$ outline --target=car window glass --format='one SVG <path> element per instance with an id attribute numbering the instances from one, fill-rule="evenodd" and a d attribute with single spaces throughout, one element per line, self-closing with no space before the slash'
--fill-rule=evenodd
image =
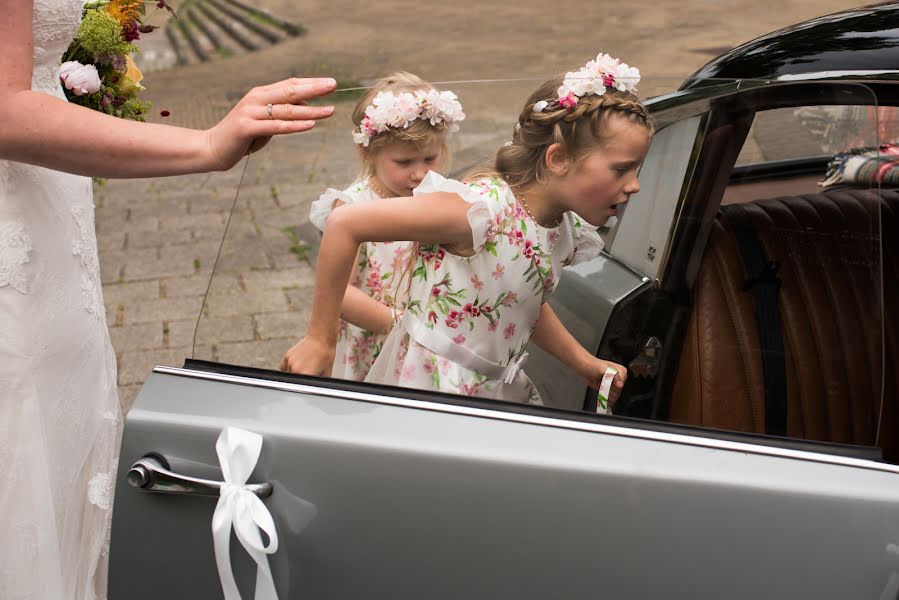
<path id="1" fill-rule="evenodd" d="M 703 326 L 695 322 L 710 296 L 697 288 L 666 295 L 651 284 L 670 249 L 674 223 L 684 215 L 684 189 L 706 134 L 706 112 L 696 109 L 658 130 L 640 172 L 641 188 L 618 218 L 601 229 L 607 245 L 605 254 L 565 270 L 551 304 L 570 332 L 590 351 L 627 366 L 632 374 L 616 414 L 737 431 L 764 433 L 765 380 L 761 359 L 770 321 L 756 322 L 752 280 L 789 289 L 791 310 L 779 327 L 787 358 L 785 376 L 789 401 L 787 437 L 873 446 L 878 442 L 883 358 L 883 291 L 879 272 L 880 209 L 875 200 L 863 198 L 870 184 L 842 183 L 865 206 L 847 231 L 847 217 L 829 213 L 818 223 L 776 221 L 772 229 L 758 232 L 765 253 L 777 245 L 778 255 L 763 256 L 761 268 L 749 275 L 737 237 L 727 233 L 728 257 L 696 255 L 696 286 L 724 276 L 734 287 L 730 292 L 711 282 L 716 305 L 706 311 L 714 320 Z M 275 371 L 285 351 L 302 337 L 308 322 L 320 234 L 310 223 L 310 204 L 329 188 L 344 190 L 360 175 L 359 149 L 351 137 L 350 111 L 366 89 L 360 86 L 335 93 L 336 116 L 307 134 L 279 139 L 235 170 L 242 180 L 195 333 L 194 358 Z M 853 144 L 876 147 L 880 141 L 874 95 L 857 85 L 854 105 L 829 96 L 808 106 L 769 112 L 808 120 L 816 107 L 839 108 L 858 117 L 852 126 L 815 130 L 808 145 L 788 127 L 769 129 L 760 111 L 725 195 L 725 203 L 755 207 L 783 194 L 767 186 L 795 181 L 776 169 L 790 153 L 800 161 L 815 157 L 812 186 L 797 195 L 826 191 L 815 183 L 823 179 L 833 155 L 848 142 L 844 132 L 854 130 Z M 456 179 L 490 162 L 497 149 L 511 139 L 523 99 L 541 82 L 535 80 L 453 82 L 436 87 L 456 91 L 467 115 L 451 142 L 452 160 L 439 168 Z M 524 369 L 553 408 L 595 410 L 595 395 L 573 371 L 533 348 Z M 346 359 L 370 363 L 378 348 L 360 344 Z M 837 368 L 844 370 L 841 387 L 813 374 Z M 840 294 L 839 319 L 819 308 Z M 433 311 L 439 320 L 464 307 L 449 306 Z M 741 218 L 725 206 L 716 223 Z M 812 291 L 801 276 L 824 273 Z M 864 359 L 862 370 L 850 373 L 844 366 Z M 716 386 L 711 393 L 701 389 L 709 376 Z M 863 386 L 866 405 L 856 397 L 855 386 Z M 398 265 L 382 266 L 381 278 Z M 789 315 L 803 315 L 802 324 Z"/>
<path id="2" fill-rule="evenodd" d="M 656 276 L 669 237 L 671 226 L 681 194 L 703 116 L 697 115 L 668 126 L 655 134 L 648 154 L 640 172 L 640 191 L 631 198 L 624 210 L 617 218 L 606 238 L 609 254 L 643 275 L 652 278 Z"/>
<path id="3" fill-rule="evenodd" d="M 350 134 L 352 109 L 369 88 L 358 85 L 334 93 L 329 100 L 338 108 L 335 116 L 305 135 L 274 139 L 264 151 L 248 158 L 226 232 L 195 333 L 193 358 L 271 369 L 277 367 L 288 340 L 299 339 L 305 329 L 311 306 L 311 294 L 320 233 L 310 222 L 309 205 L 328 189 L 343 190 L 362 175 L 358 148 Z M 543 79 L 453 81 L 434 84 L 440 89 L 449 89 L 458 94 L 466 115 L 451 143 L 451 159 L 440 167 L 444 175 L 460 179 L 473 170 L 489 168 L 497 150 L 511 139 L 523 102 Z M 651 146 L 652 169 L 641 171 L 641 180 L 653 173 L 649 189 L 640 193 L 640 203 L 646 203 L 653 219 L 633 217 L 620 245 L 622 255 L 648 252 L 646 246 L 659 246 L 658 258 L 640 267 L 653 272 L 661 256 L 699 123 L 698 117 L 660 130 Z M 659 78 L 648 87 L 661 91 L 675 90 L 680 80 Z M 609 235 L 615 219 L 599 230 Z"/>
<path id="4" fill-rule="evenodd" d="M 871 135 L 875 130 L 881 143 L 899 143 L 899 108 L 890 106 L 824 105 L 812 105 L 769 110 L 757 114 L 748 138 L 737 160 L 737 166 L 757 163 L 815 156 L 828 156 L 871 143 Z"/>
<path id="5" fill-rule="evenodd" d="M 352 110 L 369 88 L 363 85 L 353 85 L 331 95 L 325 102 L 336 105 L 335 115 L 304 134 L 273 139 L 263 151 L 253 155 L 231 172 L 242 179 L 196 330 L 193 358 L 276 370 L 285 350 L 303 335 L 311 307 L 314 270 L 321 233 L 310 223 L 310 204 L 329 189 L 342 192 L 362 174 L 359 150 L 352 135 Z M 467 116 L 452 137 L 450 159 L 437 169 L 447 176 L 460 179 L 470 170 L 488 164 L 498 148 L 510 140 L 522 103 L 543 80 L 513 80 L 435 83 L 436 88 L 456 92 Z"/>
<path id="6" fill-rule="evenodd" d="M 877 148 L 886 141 L 881 135 L 895 130 L 895 108 L 878 106 L 873 94 L 864 87 L 836 85 L 803 92 L 809 101 L 802 106 L 757 112 L 723 198 L 723 205 L 713 221 L 691 295 L 691 310 L 681 341 L 673 344 L 680 355 L 668 409 L 669 420 L 724 429 L 879 448 L 888 460 L 897 461 L 894 427 L 883 418 L 892 408 L 884 403 L 885 328 L 883 211 L 898 199 L 894 189 L 879 189 Z"/>

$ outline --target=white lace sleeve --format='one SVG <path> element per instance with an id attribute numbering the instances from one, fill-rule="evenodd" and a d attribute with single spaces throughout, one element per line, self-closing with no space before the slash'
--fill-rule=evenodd
<path id="1" fill-rule="evenodd" d="M 562 234 L 571 239 L 570 250 L 564 261 L 564 265 L 574 265 L 591 260 L 599 255 L 604 247 L 604 243 L 597 230 L 574 214 L 568 212 L 563 222 L 563 228 L 567 231 Z"/>
<path id="2" fill-rule="evenodd" d="M 429 171 L 418 187 L 413 191 L 413 195 L 418 195 L 437 192 L 448 192 L 455 193 L 471 205 L 467 212 L 468 221 L 471 228 L 474 252 L 479 252 L 488 239 L 493 218 L 489 203 L 483 198 L 483 193 L 459 181 L 445 178 L 433 171 Z"/>
<path id="3" fill-rule="evenodd" d="M 319 198 L 311 204 L 309 221 L 317 228 L 323 232 L 326 221 L 334 207 L 335 202 L 339 200 L 347 204 L 353 203 L 353 197 L 348 193 L 331 188 L 328 188 Z"/>

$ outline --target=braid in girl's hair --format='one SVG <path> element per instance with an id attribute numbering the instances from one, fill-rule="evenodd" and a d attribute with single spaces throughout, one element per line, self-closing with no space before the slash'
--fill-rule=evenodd
<path id="1" fill-rule="evenodd" d="M 513 186 L 525 186 L 543 180 L 546 168 L 544 157 L 547 148 L 552 144 L 557 143 L 576 160 L 586 155 L 591 149 L 608 141 L 605 124 L 612 115 L 623 118 L 654 131 L 654 124 L 647 110 L 637 96 L 631 92 L 608 89 L 601 95 L 586 95 L 577 98 L 576 104 L 571 108 L 564 107 L 556 97 L 557 91 L 564 81 L 561 77 L 548 81 L 535 91 L 524 106 L 514 130 L 512 143 L 501 148 L 496 155 L 494 173 Z M 535 113 L 535 107 L 540 105 L 542 110 Z"/>

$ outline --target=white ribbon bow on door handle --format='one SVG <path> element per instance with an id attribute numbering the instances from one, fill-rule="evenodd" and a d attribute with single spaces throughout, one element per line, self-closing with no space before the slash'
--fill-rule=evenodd
<path id="1" fill-rule="evenodd" d="M 257 564 L 257 575 L 255 593 L 255 600 L 277 600 L 277 594 L 267 556 L 277 551 L 278 537 L 272 516 L 260 498 L 246 487 L 247 481 L 256 465 L 261 451 L 262 437 L 255 433 L 228 426 L 221 433 L 216 443 L 216 450 L 222 469 L 224 480 L 212 520 L 212 526 L 215 556 L 225 600 L 241 600 L 231 567 L 230 554 L 230 543 L 232 524 L 239 541 Z M 270 538 L 267 547 L 262 540 L 260 529 Z"/>

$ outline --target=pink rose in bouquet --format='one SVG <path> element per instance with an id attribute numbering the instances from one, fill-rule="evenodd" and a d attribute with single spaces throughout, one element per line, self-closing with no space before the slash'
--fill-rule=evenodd
<path id="1" fill-rule="evenodd" d="M 77 61 L 70 61 L 63 63 L 60 67 L 60 78 L 67 89 L 77 96 L 96 93 L 101 87 L 101 81 L 96 67 L 90 64 L 84 65 Z"/>

